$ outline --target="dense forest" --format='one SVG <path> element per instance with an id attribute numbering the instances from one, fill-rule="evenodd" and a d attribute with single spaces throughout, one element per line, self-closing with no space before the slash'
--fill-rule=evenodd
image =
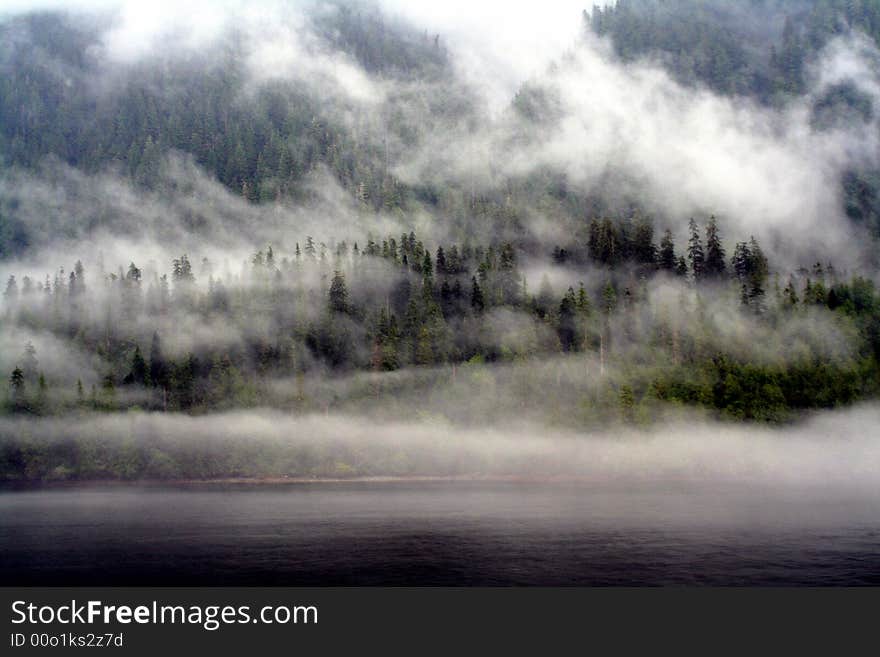
<path id="1" fill-rule="evenodd" d="M 0 268 L 5 286 L 0 307 L 0 363 L 5 381 L 2 412 L 10 421 L 0 436 L 0 472 L 50 476 L 53 458 L 33 456 L 38 437 L 12 435 L 33 419 L 134 412 L 203 414 L 270 407 L 299 415 L 338 413 L 372 418 L 487 423 L 518 417 L 579 429 L 612 425 L 646 426 L 682 412 L 729 420 L 777 423 L 878 396 L 880 389 L 880 294 L 876 289 L 880 227 L 880 167 L 870 152 L 878 135 L 873 68 L 880 39 L 880 4 L 867 0 L 622 0 L 582 13 L 577 44 L 519 84 L 497 110 L 457 58 L 456 40 L 361 2 L 317 2 L 273 41 L 242 20 L 200 48 L 185 48 L 171 38 L 139 56 L 114 54 L 109 37 L 119 18 L 111 13 L 44 12 L 0 15 Z M 615 116 L 582 116 L 618 83 L 636 121 L 612 125 L 607 143 L 598 127 Z M 655 147 L 646 124 L 665 97 L 685 127 L 678 133 L 659 120 Z M 710 160 L 703 127 L 722 151 L 743 150 L 741 160 Z M 691 144 L 706 166 L 688 159 Z M 688 119 L 683 105 L 701 108 Z"/>
<path id="2" fill-rule="evenodd" d="M 587 354 L 587 378 L 605 379 L 616 400 L 609 411 L 633 422 L 636 409 L 664 401 L 707 406 L 736 419 L 783 420 L 794 410 L 837 406 L 875 394 L 880 383 L 880 297 L 870 279 L 840 276 L 831 265 L 817 264 L 781 280 L 755 239 L 737 242 L 728 257 L 717 222 L 712 217 L 703 230 L 691 219 L 687 245 L 677 248 L 668 230 L 657 245 L 650 219 L 591 221 L 588 242 L 555 247 L 553 257 L 562 260 L 582 248 L 597 274 L 557 295 L 547 277 L 531 284 L 520 268 L 518 251 L 509 243 L 490 245 L 450 244 L 429 248 L 413 233 L 356 243 L 323 244 L 309 237 L 283 257 L 268 246 L 237 271 L 221 273 L 207 258 L 194 265 L 185 253 L 173 261 L 169 272 L 136 265 L 87 273 L 81 261 L 48 277 L 9 276 L 4 294 L 6 324 L 49 335 L 105 365 L 100 380 L 49 380 L 39 368 L 39 354 L 32 343 L 25 344 L 10 378 L 9 413 L 55 414 L 77 409 L 123 410 L 131 407 L 194 412 L 272 404 L 287 408 L 327 411 L 336 404 L 368 403 L 397 392 L 394 381 L 378 376 L 353 391 L 328 398 L 316 380 L 336 378 L 352 371 L 393 372 L 414 366 L 432 368 L 437 386 L 454 384 L 457 365 L 514 364 L 565 354 Z M 719 313 L 725 323 L 735 324 L 739 339 L 718 332 Z M 771 356 L 757 355 L 749 343 L 760 336 Z M 206 338 L 183 340 L 179 333 L 197 333 L 205 328 Z"/>

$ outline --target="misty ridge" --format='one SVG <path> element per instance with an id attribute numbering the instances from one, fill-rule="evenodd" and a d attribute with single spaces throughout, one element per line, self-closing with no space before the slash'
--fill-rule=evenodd
<path id="1" fill-rule="evenodd" d="M 647 441 L 651 427 L 692 456 L 691 425 L 701 437 L 737 421 L 759 436 L 755 460 L 781 458 L 761 423 L 825 426 L 811 414 L 876 399 L 880 386 L 880 297 L 878 293 L 880 9 L 870 2 L 780 0 L 761 2 L 619 0 L 590 10 L 564 3 L 550 11 L 512 10 L 502 26 L 483 8 L 467 15 L 388 2 L 198 3 L 188 8 L 162 4 L 21 2 L 0 13 L 0 367 L 4 380 L 1 468 L 6 479 L 429 474 L 433 463 L 442 474 L 522 474 L 544 448 L 552 464 L 541 473 L 579 475 L 604 462 L 603 448 L 525 438 L 553 430 L 608 446 L 614 433 Z M 286 427 L 248 447 L 231 448 L 228 442 L 268 423 Z M 210 434 L 239 461 L 210 472 L 199 470 L 197 454 L 221 461 Z M 282 451 L 293 465 L 273 471 L 262 449 Z M 176 437 L 197 430 L 203 437 L 183 456 Z M 515 417 L 531 428 L 500 435 Z M 869 433 L 870 409 L 852 414 Z M 735 451 L 744 439 L 738 434 L 718 449 Z M 109 437 L 96 448 L 88 433 Z M 431 445 L 455 442 L 448 454 Z"/>

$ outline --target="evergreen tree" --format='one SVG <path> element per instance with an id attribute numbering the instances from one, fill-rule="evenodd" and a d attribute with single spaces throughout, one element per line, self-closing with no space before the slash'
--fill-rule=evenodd
<path id="1" fill-rule="evenodd" d="M 611 281 L 609 279 L 603 289 L 602 300 L 602 310 L 606 315 L 611 314 L 616 307 L 617 303 L 617 293 Z"/>
<path id="2" fill-rule="evenodd" d="M 705 256 L 699 231 L 695 220 L 691 218 L 689 224 L 689 231 L 690 235 L 688 247 L 688 257 L 693 275 L 696 281 L 702 280 L 705 274 Z"/>
<path id="3" fill-rule="evenodd" d="M 557 334 L 563 351 L 573 351 L 580 344 L 581 339 L 577 317 L 577 300 L 573 288 L 569 287 L 558 308 L 558 315 Z"/>
<path id="4" fill-rule="evenodd" d="M 139 346 L 136 346 L 134 354 L 132 358 L 131 369 L 129 373 L 125 378 L 123 382 L 127 384 L 132 384 L 144 386 L 148 384 L 149 372 L 147 364 L 140 351 Z"/>
<path id="5" fill-rule="evenodd" d="M 129 266 L 126 276 L 126 280 L 136 284 L 140 283 L 142 277 L 142 273 L 140 269 L 132 262 Z"/>
<path id="6" fill-rule="evenodd" d="M 477 313 L 481 313 L 485 308 L 485 299 L 481 288 L 476 277 L 472 277 L 472 283 L 471 300 L 470 304 L 472 309 Z"/>
<path id="7" fill-rule="evenodd" d="M 267 270 L 271 272 L 275 270 L 275 259 L 273 250 L 271 244 L 267 248 L 265 262 L 265 266 Z"/>
<path id="8" fill-rule="evenodd" d="M 661 241 L 659 255 L 659 265 L 660 269 L 671 273 L 676 269 L 677 261 L 672 234 L 671 230 L 667 229 L 664 233 L 663 239 Z"/>
<path id="9" fill-rule="evenodd" d="M 577 311 L 583 316 L 588 318 L 591 313 L 591 303 L 583 283 L 581 282 L 578 290 L 576 304 Z"/>
<path id="10" fill-rule="evenodd" d="M 20 367 L 15 367 L 10 377 L 11 397 L 10 402 L 12 412 L 24 412 L 28 410 L 28 405 L 26 391 L 26 383 L 24 373 Z"/>
<path id="11" fill-rule="evenodd" d="M 448 266 L 445 253 L 442 246 L 439 246 L 437 250 L 435 259 L 436 265 L 436 270 L 439 275 L 449 274 Z"/>
<path id="12" fill-rule="evenodd" d="M 747 279 L 749 275 L 750 265 L 752 256 L 748 244 L 744 242 L 738 242 L 735 247 L 731 262 L 735 275 L 743 284 Z"/>
<path id="13" fill-rule="evenodd" d="M 426 296 L 430 298 L 433 294 L 433 287 L 434 279 L 433 274 L 434 270 L 430 254 L 426 249 L 423 254 L 421 271 L 423 279 L 423 289 Z"/>
<path id="14" fill-rule="evenodd" d="M 749 296 L 755 306 L 759 313 L 763 308 L 764 286 L 769 273 L 768 263 L 766 258 L 756 239 L 752 235 L 749 245 L 750 258 L 749 263 Z"/>
<path id="15" fill-rule="evenodd" d="M 18 300 L 19 294 L 17 283 L 14 275 L 10 275 L 7 282 L 6 288 L 4 292 L 4 298 L 8 304 L 14 303 Z"/>
<path id="16" fill-rule="evenodd" d="M 687 277 L 688 268 L 684 256 L 679 256 L 675 268 L 675 274 L 680 277 Z"/>
<path id="17" fill-rule="evenodd" d="M 726 255 L 720 237 L 716 219 L 712 215 L 706 229 L 706 249 L 704 269 L 705 269 L 705 277 L 717 279 L 722 277 L 725 272 L 725 259 Z"/>
<path id="18" fill-rule="evenodd" d="M 182 284 L 187 284 L 192 283 L 196 280 L 192 271 L 192 266 L 189 260 L 188 255 L 184 254 L 179 258 L 172 261 L 172 279 L 175 283 Z"/>
<path id="19" fill-rule="evenodd" d="M 343 274 L 339 270 L 335 270 L 329 291 L 329 308 L 331 312 L 340 313 L 347 313 L 349 310 L 349 304 L 348 293 Z"/>
<path id="20" fill-rule="evenodd" d="M 632 240 L 632 253 L 636 263 L 651 268 L 656 264 L 657 258 L 657 249 L 653 241 L 654 231 L 653 224 L 649 218 L 645 217 L 639 217 L 635 224 Z"/>

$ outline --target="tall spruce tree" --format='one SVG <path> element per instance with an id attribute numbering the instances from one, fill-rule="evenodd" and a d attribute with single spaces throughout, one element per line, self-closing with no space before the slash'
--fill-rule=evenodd
<path id="1" fill-rule="evenodd" d="M 676 259 L 674 243 L 671 230 L 667 229 L 665 232 L 660 244 L 658 262 L 660 269 L 671 273 L 675 270 L 676 264 Z"/>
<path id="2" fill-rule="evenodd" d="M 712 215 L 706 229 L 705 277 L 710 278 L 717 279 L 722 277 L 725 272 L 725 252 L 721 241 L 716 218 Z"/>
<path id="3" fill-rule="evenodd" d="M 693 275 L 695 280 L 699 281 L 703 279 L 705 275 L 705 256 L 701 238 L 698 227 L 695 220 L 691 218 L 689 224 L 689 232 L 690 236 L 688 246 L 688 257 Z"/>
<path id="4" fill-rule="evenodd" d="M 344 276 L 340 271 L 336 270 L 332 279 L 329 291 L 329 308 L 331 312 L 342 313 L 347 313 L 349 310 L 349 303 L 348 292 L 345 281 Z"/>

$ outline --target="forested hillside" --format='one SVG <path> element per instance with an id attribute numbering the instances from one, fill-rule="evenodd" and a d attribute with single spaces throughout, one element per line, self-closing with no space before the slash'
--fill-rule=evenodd
<path id="1" fill-rule="evenodd" d="M 563 413 L 562 421 L 650 420 L 662 414 L 661 402 L 708 406 L 734 419 L 784 420 L 797 409 L 828 408 L 877 394 L 880 351 L 880 297 L 870 279 L 844 276 L 818 263 L 783 280 L 775 274 L 756 239 L 738 242 L 729 257 L 714 218 L 702 229 L 692 220 L 688 243 L 677 248 L 668 230 L 657 245 L 650 220 L 590 222 L 586 256 L 600 275 L 558 294 L 545 276 L 536 289 L 531 288 L 512 245 L 439 244 L 434 250 L 412 233 L 355 243 L 318 244 L 308 235 L 292 254 L 276 254 L 271 245 L 255 253 L 241 271 L 220 273 L 207 258 L 194 265 L 185 253 L 174 260 L 170 271 L 130 265 L 117 271 L 86 272 L 79 259 L 69 273 L 59 267 L 52 280 L 10 276 L 4 294 L 6 323 L 50 337 L 50 350 L 69 340 L 77 356 L 64 363 L 65 376 L 47 377 L 40 366 L 41 353 L 29 341 L 10 376 L 9 412 L 55 414 L 77 409 L 141 409 L 200 411 L 271 404 L 303 410 L 384 407 L 387 395 L 401 395 L 401 378 L 382 376 L 412 367 L 434 368 L 422 383 L 442 399 L 456 386 L 457 365 L 465 365 L 463 386 L 473 385 L 472 376 L 493 376 L 483 365 L 504 365 L 519 383 L 492 381 L 504 389 L 504 409 L 537 402 L 539 412 Z M 516 371 L 528 363 L 567 354 L 580 356 L 576 370 L 547 383 L 541 370 Z M 573 405 L 568 410 L 530 396 L 548 385 Z M 374 374 L 337 390 L 333 380 L 360 371 Z M 467 418 L 474 410 L 466 400 L 444 412 Z M 76 360 L 102 362 L 98 381 L 87 366 L 77 372 Z M 428 412 L 435 402 L 427 397 L 409 402 Z M 566 258 L 570 246 L 554 250 L 556 258 Z"/>
<path id="2" fill-rule="evenodd" d="M 104 22 L 52 12 L 15 16 L 0 24 L 3 46 L 0 55 L 0 161 L 5 169 L 39 171 L 55 159 L 88 173 L 114 171 L 141 188 L 163 191 L 175 182 L 162 175 L 163 158 L 170 150 L 189 154 L 205 173 L 251 203 L 302 202 L 309 198 L 308 175 L 326 168 L 352 199 L 369 211 L 402 217 L 425 210 L 461 238 L 486 235 L 485 226 L 523 244 L 530 238 L 525 216 L 536 206 L 570 228 L 605 210 L 630 214 L 635 206 L 661 213 L 648 194 L 626 193 L 614 170 L 587 186 L 573 184 L 568 173 L 552 165 L 497 178 L 478 190 L 463 177 L 406 176 L 412 153 L 443 148 L 432 135 L 452 125 L 477 142 L 486 123 L 478 91 L 457 76 L 441 36 L 387 18 L 374 6 L 342 3 L 309 18 L 307 47 L 321 53 L 338 53 L 382 81 L 384 92 L 378 106 L 364 107 L 322 75 L 300 80 L 253 69 L 253 44 L 242 35 L 228 35 L 222 44 L 180 56 L 173 48 L 136 61 L 110 62 L 100 55 Z M 832 37 L 855 30 L 877 37 L 878 9 L 872 2 L 792 2 L 748 3 L 629 0 L 585 16 L 586 28 L 610 38 L 621 60 L 656 59 L 685 85 L 704 84 L 718 93 L 751 96 L 763 103 L 784 104 L 807 93 L 809 68 Z M 493 135 L 493 157 L 501 157 L 511 143 L 530 141 L 554 123 L 553 96 L 542 79 L 533 79 L 512 98 L 503 136 Z M 819 131 L 855 117 L 874 119 L 873 99 L 852 83 L 842 81 L 811 100 L 814 124 Z M 841 177 L 847 215 L 878 232 L 877 170 L 853 165 Z M 44 237 L 19 212 L 15 188 L 0 198 L 0 254 L 10 257 L 42 244 Z"/>
<path id="3" fill-rule="evenodd" d="M 479 82 L 495 72 L 462 46 L 463 37 L 413 23 L 379 4 L 325 1 L 288 14 L 246 15 L 194 45 L 178 32 L 158 33 L 143 51 L 119 46 L 120 14 L 83 11 L 0 14 L 0 265 L 5 287 L 0 309 L 0 362 L 6 381 L 3 413 L 20 417 L 141 410 L 198 414 L 247 407 L 475 422 L 522 415 L 553 424 L 650 423 L 686 409 L 728 419 L 775 422 L 877 396 L 880 385 L 880 296 L 876 290 L 880 220 L 878 145 L 880 4 L 864 0 L 752 0 L 622 0 L 573 17 L 580 34 L 551 61 L 497 72 L 498 80 L 517 79 L 500 107 Z M 8 443 L 6 463 L 26 458 Z"/>
<path id="4" fill-rule="evenodd" d="M 811 79 L 826 47 L 835 38 L 856 33 L 870 40 L 875 46 L 880 44 L 880 4 L 871 0 L 750 0 L 746 2 L 675 0 L 620 0 L 612 7 L 595 9 L 585 17 L 589 30 L 612 39 L 615 53 L 626 62 L 643 58 L 656 59 L 680 81 L 689 85 L 704 85 L 721 94 L 750 96 L 765 104 L 786 105 L 811 93 Z M 843 81 L 810 98 L 813 125 L 825 130 L 838 122 L 874 116 L 876 100 L 850 81 Z M 880 234 L 880 179 L 876 168 L 855 168 L 846 172 L 843 182 L 847 215 L 854 220 L 868 224 L 875 234 Z"/>

